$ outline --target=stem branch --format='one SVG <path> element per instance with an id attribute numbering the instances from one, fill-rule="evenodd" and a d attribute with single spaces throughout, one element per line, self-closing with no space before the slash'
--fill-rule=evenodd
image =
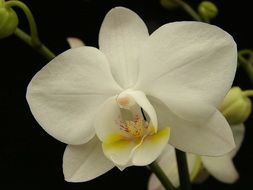
<path id="1" fill-rule="evenodd" d="M 180 182 L 180 189 L 183 190 L 191 190 L 191 185 L 190 178 L 188 170 L 188 166 L 186 156 L 186 154 L 180 150 L 176 149 L 176 154 L 178 170 Z"/>
<path id="2" fill-rule="evenodd" d="M 253 90 L 245 90 L 244 92 L 243 90 L 243 95 L 249 97 L 253 97 Z"/>
<path id="3" fill-rule="evenodd" d="M 203 21 L 199 15 L 190 5 L 185 2 L 181 0 L 172 0 L 176 3 L 190 15 L 194 20 L 202 22 L 200 21 Z"/>
<path id="4" fill-rule="evenodd" d="M 32 39 L 31 36 L 30 36 L 23 31 L 21 29 L 17 28 L 14 33 L 14 34 L 24 42 L 33 48 L 40 54 L 50 61 L 51 60 L 55 57 L 55 54 L 44 45 L 45 44 L 40 43 L 40 45 L 34 45 L 36 44 L 32 43 Z"/>
<path id="5" fill-rule="evenodd" d="M 243 55 L 246 53 L 249 53 L 249 50 L 242 50 L 238 52 L 238 60 L 240 65 L 244 70 L 248 76 L 252 84 L 253 82 L 253 67 L 252 62 L 251 62 L 253 58 L 251 57 L 253 57 L 252 54 L 252 50 L 250 51 L 251 55 L 249 59 L 250 60 L 245 59 Z"/>
<path id="6" fill-rule="evenodd" d="M 160 181 L 166 190 L 175 190 L 175 188 L 167 177 L 165 173 L 162 170 L 156 161 L 155 161 L 149 165 L 149 167 L 152 171 L 157 177 Z"/>
<path id="7" fill-rule="evenodd" d="M 30 30 L 31 36 L 31 43 L 35 46 L 40 46 L 41 42 L 40 42 L 38 34 L 37 27 L 35 20 L 31 11 L 27 5 L 20 1 L 9 1 L 5 3 L 5 6 L 9 8 L 13 7 L 17 7 L 21 9 L 25 14 L 29 23 Z"/>

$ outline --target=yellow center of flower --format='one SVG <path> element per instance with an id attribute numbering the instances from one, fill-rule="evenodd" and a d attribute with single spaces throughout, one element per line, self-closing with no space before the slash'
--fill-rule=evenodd
<path id="1" fill-rule="evenodd" d="M 136 138 L 139 138 L 143 136 L 144 132 L 144 123 L 142 119 L 138 118 L 134 121 L 126 121 L 126 128 L 128 133 L 129 133 Z"/>
<path id="2" fill-rule="evenodd" d="M 143 118 L 142 118 L 137 115 L 136 115 L 134 120 L 127 120 L 123 123 L 120 125 L 120 129 L 125 132 L 131 135 L 132 137 L 137 138 L 142 138 L 148 134 L 151 130 L 152 127 L 150 126 L 148 126 L 147 122 L 144 121 Z"/>
<path id="3" fill-rule="evenodd" d="M 155 131 L 153 126 L 151 122 L 147 122 L 143 117 L 142 112 L 140 107 L 132 96 L 126 92 L 121 92 L 118 96 L 116 100 L 118 104 L 121 109 L 130 112 L 131 117 L 125 115 L 125 118 L 121 118 L 123 119 L 119 121 L 120 130 L 125 132 L 126 138 L 135 139 L 135 140 L 139 140 L 146 137 L 147 136 L 153 134 Z"/>

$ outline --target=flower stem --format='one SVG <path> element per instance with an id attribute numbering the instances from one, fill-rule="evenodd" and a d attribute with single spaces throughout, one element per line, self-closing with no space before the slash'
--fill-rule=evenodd
<path id="1" fill-rule="evenodd" d="M 176 3 L 190 15 L 194 20 L 202 22 L 200 21 L 203 21 L 197 12 L 188 4 L 182 0 L 172 0 Z"/>
<path id="2" fill-rule="evenodd" d="M 191 185 L 190 178 L 188 170 L 188 166 L 185 152 L 183 152 L 180 150 L 176 149 L 176 154 L 178 170 L 180 182 L 180 189 L 183 190 L 191 190 Z"/>
<path id="3" fill-rule="evenodd" d="M 45 45 L 41 43 L 36 45 L 33 42 L 32 44 L 31 36 L 30 36 L 26 33 L 20 29 L 18 28 L 17 28 L 14 33 L 14 34 L 24 42 L 33 48 L 40 54 L 50 61 L 51 60 L 55 57 L 55 54 L 51 52 L 52 51 L 48 49 Z"/>
<path id="4" fill-rule="evenodd" d="M 41 42 L 38 35 L 37 26 L 34 18 L 32 13 L 27 5 L 20 1 L 13 0 L 5 3 L 5 6 L 8 8 L 17 7 L 21 9 L 25 14 L 29 23 L 30 30 L 31 36 L 26 33 L 19 28 L 16 29 L 14 33 L 14 34 L 24 42 L 30 46 L 47 59 L 50 60 L 52 60 L 55 56 L 55 54 L 53 53 L 43 44 Z"/>
<path id="5" fill-rule="evenodd" d="M 165 173 L 162 170 L 156 161 L 155 161 L 149 165 L 149 167 L 152 171 L 157 177 L 160 181 L 166 190 L 174 190 L 176 189 L 167 177 Z"/>
<path id="6" fill-rule="evenodd" d="M 5 6 L 9 8 L 13 7 L 17 7 L 21 9 L 25 14 L 29 23 L 30 30 L 31 36 L 31 43 L 35 46 L 40 45 L 41 43 L 38 35 L 37 26 L 34 18 L 32 13 L 27 5 L 20 1 L 9 1 L 5 3 Z"/>
<path id="7" fill-rule="evenodd" d="M 251 50 L 246 49 L 244 50 L 240 50 L 238 53 L 238 60 L 240 65 L 245 71 L 249 78 L 252 84 L 253 82 L 253 64 L 252 66 L 253 62 L 253 51 Z M 247 59 L 243 56 L 247 54 L 248 54 L 250 56 L 249 59 Z"/>
<path id="8" fill-rule="evenodd" d="M 245 90 L 244 92 L 243 90 L 243 95 L 249 97 L 253 97 L 253 90 Z"/>

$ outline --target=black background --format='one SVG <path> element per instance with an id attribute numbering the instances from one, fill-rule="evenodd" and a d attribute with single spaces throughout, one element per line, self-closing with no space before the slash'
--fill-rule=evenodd
<path id="1" fill-rule="evenodd" d="M 25 44 L 15 37 L 12 36 L 0 41 L 1 91 L 0 108 L 1 106 L 0 151 L 0 189 L 42 189 L 81 190 L 100 189 L 104 188 L 113 190 L 120 189 L 145 189 L 150 172 L 144 167 L 131 167 L 122 172 L 117 169 L 112 170 L 106 174 L 92 181 L 84 183 L 68 183 L 64 181 L 61 167 L 62 163 L 62 156 L 66 145 L 56 140 L 43 131 L 41 127 L 37 124 L 29 110 L 27 103 L 25 99 L 26 88 L 30 80 L 37 71 L 47 63 L 47 60 L 42 57 Z M 33 12 L 37 22 L 41 39 L 51 50 L 57 54 L 69 48 L 66 42 L 66 37 L 71 36 L 80 37 L 88 46 L 97 46 L 97 38 L 100 26 L 105 15 L 112 7 L 119 6 L 124 6 L 133 10 L 141 16 L 148 26 L 151 32 L 163 24 L 174 21 L 187 20 L 191 20 L 191 18 L 181 10 L 171 11 L 167 11 L 160 6 L 157 0 L 86 0 L 40 0 L 32 1 L 26 0 L 25 3 L 30 7 Z M 252 17 L 250 1 L 216 0 L 215 2 L 219 8 L 220 12 L 218 17 L 212 22 L 227 31 L 234 37 L 239 49 L 244 48 L 253 48 L 252 30 Z M 253 121 L 252 116 L 246 123 L 246 135 L 245 140 L 239 152 L 235 158 L 235 164 L 241 176 L 240 180 L 233 185 L 223 184 L 211 177 L 202 185 L 195 185 L 193 189 L 218 189 L 222 190 L 249 189 L 253 189 L 251 184 L 253 177 L 253 128 L 252 123 Z M 239 68 L 235 81 L 235 85 L 239 85 L 244 89 L 251 88 L 247 77 Z M 20 27 L 28 32 L 26 20 L 22 12 L 18 11 L 20 19 Z M 188 1 L 195 7 L 199 1 L 195 0 Z"/>

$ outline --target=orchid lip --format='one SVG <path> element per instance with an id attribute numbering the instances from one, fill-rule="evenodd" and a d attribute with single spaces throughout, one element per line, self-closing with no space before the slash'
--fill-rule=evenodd
<path id="1" fill-rule="evenodd" d="M 108 99 L 101 108 L 100 113 L 98 116 L 96 125 L 96 133 L 102 142 L 103 151 L 106 157 L 114 163 L 121 170 L 131 165 L 147 165 L 157 158 L 168 141 L 170 133 L 168 128 L 157 130 L 156 120 L 156 113 L 146 96 L 142 91 L 133 90 L 127 89 L 118 95 Z M 142 151 L 147 152 L 150 147 L 155 153 L 149 158 L 142 158 Z M 145 118 L 143 111 L 145 112 Z"/>

